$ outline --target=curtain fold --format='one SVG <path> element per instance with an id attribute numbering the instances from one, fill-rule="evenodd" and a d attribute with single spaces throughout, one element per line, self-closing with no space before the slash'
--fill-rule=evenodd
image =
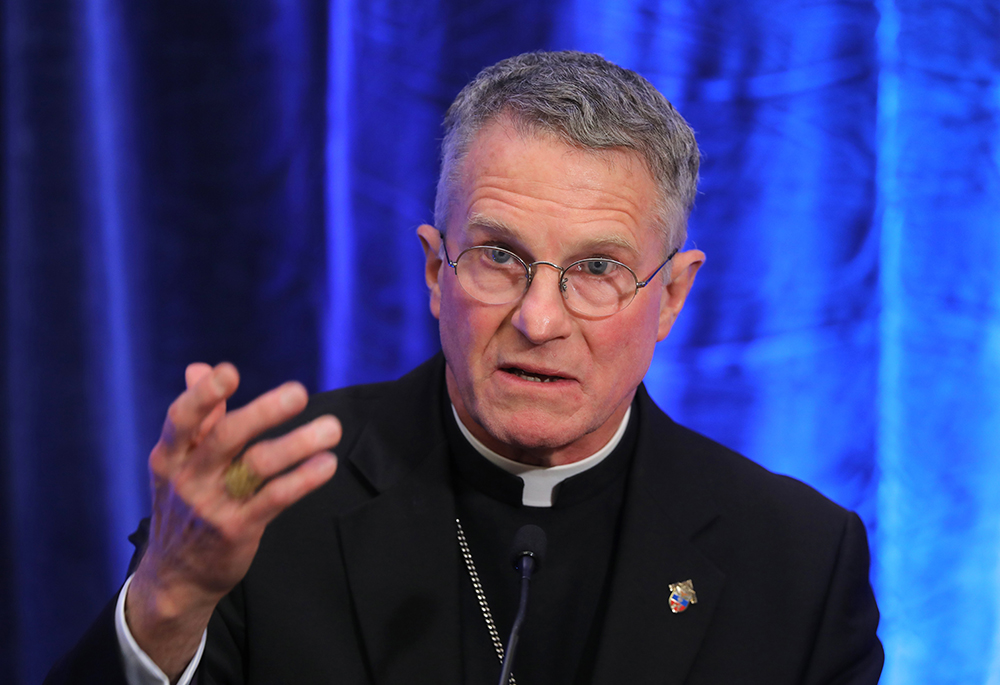
<path id="1" fill-rule="evenodd" d="M 314 390 L 397 377 L 438 349 L 436 322 L 429 315 L 416 225 L 432 222 L 441 117 L 460 87 L 485 65 L 527 49 L 594 50 L 654 81 L 696 129 L 704 156 L 701 187 L 688 241 L 709 255 L 684 314 L 653 360 L 646 386 L 673 417 L 781 473 L 794 475 L 861 514 L 869 530 L 887 661 L 885 683 L 1000 683 L 1000 20 L 997 1 L 605 0 L 498 1 L 298 0 L 197 1 L 5 0 L 3 11 L 3 220 L 0 460 L 0 682 L 35 683 L 76 639 L 123 580 L 128 532 L 149 507 L 146 458 L 189 362 L 230 360 L 243 374 L 235 406 L 290 378 Z"/>
<path id="2" fill-rule="evenodd" d="M 1000 654 L 997 650 L 998 564 L 1000 557 L 1000 287 L 1000 28 L 1000 8 L 994 3 L 940 3 L 929 5 L 886 1 L 880 7 L 885 18 L 880 36 L 884 57 L 880 112 L 881 160 L 882 298 L 879 464 L 879 554 L 876 564 L 887 652 L 900 656 L 888 664 L 885 682 L 1000 682 Z M 945 612 L 929 605 L 928 596 L 944 599 Z"/>

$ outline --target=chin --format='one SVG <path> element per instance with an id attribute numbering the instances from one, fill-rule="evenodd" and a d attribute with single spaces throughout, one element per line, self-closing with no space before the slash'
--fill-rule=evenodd
<path id="1" fill-rule="evenodd" d="M 587 425 L 581 425 L 578 420 L 549 416 L 544 413 L 523 412 L 499 412 L 490 417 L 490 412 L 483 414 L 477 412 L 477 420 L 487 433 L 500 442 L 516 449 L 532 451 L 553 451 L 569 445 L 589 434 L 594 429 Z"/>

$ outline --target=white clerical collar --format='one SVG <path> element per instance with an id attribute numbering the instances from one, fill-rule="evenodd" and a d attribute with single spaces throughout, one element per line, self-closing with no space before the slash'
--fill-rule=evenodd
<path id="1" fill-rule="evenodd" d="M 490 449 L 476 438 L 463 423 L 452 404 L 452 410 L 461 432 L 477 452 L 499 468 L 519 477 L 523 481 L 522 504 L 526 506 L 541 507 L 549 507 L 553 506 L 555 487 L 563 481 L 596 466 L 608 456 L 617 446 L 625 433 L 631 413 L 631 406 L 629 406 L 617 430 L 607 444 L 594 454 L 580 461 L 569 464 L 550 467 L 528 465 L 505 458 Z"/>

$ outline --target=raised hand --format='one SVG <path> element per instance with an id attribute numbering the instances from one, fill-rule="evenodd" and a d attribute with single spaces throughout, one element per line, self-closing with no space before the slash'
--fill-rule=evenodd
<path id="1" fill-rule="evenodd" d="M 129 589 L 126 605 L 127 623 L 138 644 L 171 679 L 178 677 L 194 654 L 214 607 L 246 574 L 267 524 L 287 507 L 328 480 L 336 469 L 336 458 L 328 451 L 340 441 L 341 429 L 336 417 L 323 416 L 281 437 L 255 444 L 241 457 L 242 462 L 265 482 L 257 491 L 239 499 L 227 492 L 224 474 L 250 439 L 303 411 L 308 395 L 299 383 L 287 383 L 261 396 L 242 408 L 227 413 L 225 403 L 239 385 L 238 373 L 231 364 L 191 364 L 186 371 L 187 389 L 170 406 L 160 439 L 150 454 L 153 509 L 148 547 Z"/>

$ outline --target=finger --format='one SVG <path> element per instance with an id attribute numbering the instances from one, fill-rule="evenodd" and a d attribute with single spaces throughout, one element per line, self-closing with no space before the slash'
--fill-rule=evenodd
<path id="1" fill-rule="evenodd" d="M 328 451 L 313 456 L 289 472 L 275 478 L 269 482 L 253 497 L 247 501 L 246 510 L 247 517 L 262 524 L 267 524 L 286 508 L 325 483 L 334 475 L 337 467 L 337 458 Z"/>
<path id="2" fill-rule="evenodd" d="M 294 466 L 314 454 L 331 449 L 339 443 L 342 433 L 341 425 L 338 419 L 331 415 L 323 415 L 293 431 L 276 439 L 258 443 L 248 450 L 241 458 L 255 473 L 265 480 Z"/>
<path id="3" fill-rule="evenodd" d="M 244 407 L 230 412 L 223 417 L 205 439 L 202 445 L 205 458 L 200 465 L 207 469 L 225 467 L 248 441 L 267 429 L 271 428 L 301 412 L 305 407 L 308 400 L 308 395 L 304 387 L 296 382 L 289 382 L 258 397 Z"/>
<path id="4" fill-rule="evenodd" d="M 188 365 L 185 370 L 185 377 L 186 387 L 190 389 L 207 374 L 212 371 L 212 367 L 208 364 L 201 362 L 196 362 Z"/>
<path id="5" fill-rule="evenodd" d="M 214 407 L 207 417 L 203 420 L 192 441 L 194 445 L 199 444 L 224 414 L 226 410 L 226 402 L 222 401 Z M 206 363 L 196 362 L 187 366 L 185 370 L 185 378 L 186 384 L 189 389 L 193 387 L 203 378 L 212 371 L 212 367 Z"/>
<path id="6" fill-rule="evenodd" d="M 212 411 L 234 393 L 239 383 L 239 374 L 231 364 L 222 363 L 200 378 L 195 384 L 180 395 L 169 407 L 161 436 L 161 443 L 170 452 L 182 451 L 188 448 L 197 438 L 202 424 Z"/>

